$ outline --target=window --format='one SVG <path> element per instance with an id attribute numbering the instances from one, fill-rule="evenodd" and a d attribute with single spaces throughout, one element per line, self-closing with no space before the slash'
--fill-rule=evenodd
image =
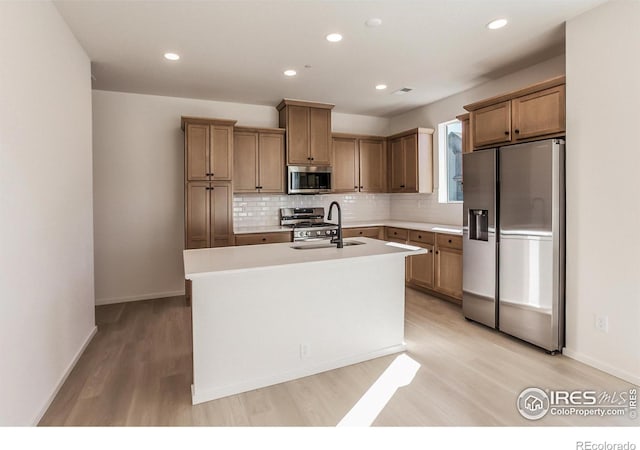
<path id="1" fill-rule="evenodd" d="M 462 180 L 462 126 L 460 121 L 456 120 L 440 123 L 438 127 L 439 143 L 439 203 L 457 203 L 463 201 Z"/>

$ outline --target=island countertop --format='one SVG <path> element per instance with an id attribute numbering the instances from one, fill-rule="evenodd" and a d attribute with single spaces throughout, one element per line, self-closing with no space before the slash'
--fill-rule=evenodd
<path id="1" fill-rule="evenodd" d="M 318 248 L 302 250 L 291 248 L 295 246 L 312 246 L 321 243 L 328 243 L 330 241 L 292 242 L 247 246 L 225 247 L 183 250 L 185 278 L 190 279 L 203 277 L 211 274 L 223 272 L 232 272 L 294 264 L 308 264 L 357 258 L 372 257 L 395 254 L 403 254 L 407 256 L 425 253 L 424 249 L 412 246 L 393 243 L 363 237 L 344 239 L 345 242 L 352 241 L 362 242 L 365 244 L 347 246 L 338 250 L 334 244 L 328 248 Z"/>

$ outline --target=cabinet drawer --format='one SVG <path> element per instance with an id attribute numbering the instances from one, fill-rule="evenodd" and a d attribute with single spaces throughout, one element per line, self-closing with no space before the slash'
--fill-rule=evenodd
<path id="1" fill-rule="evenodd" d="M 386 238 L 389 239 L 393 239 L 405 241 L 408 239 L 408 230 L 400 228 L 388 227 L 386 227 Z"/>
<path id="2" fill-rule="evenodd" d="M 292 236 L 291 232 L 273 232 L 271 233 L 261 233 L 241 234 L 235 236 L 236 246 L 244 245 L 248 245 L 265 244 L 273 243 L 292 242 Z"/>
<path id="3" fill-rule="evenodd" d="M 362 227 L 360 228 L 351 228 L 343 229 L 343 237 L 347 238 L 352 237 L 366 237 L 370 238 L 379 239 L 380 237 L 380 227 Z"/>
<path id="4" fill-rule="evenodd" d="M 455 249 L 462 250 L 462 236 L 446 234 L 442 234 L 438 233 L 436 237 L 438 247 L 443 247 Z"/>
<path id="5" fill-rule="evenodd" d="M 434 244 L 435 240 L 435 234 L 432 232 L 409 230 L 409 241 L 418 242 L 428 244 Z"/>

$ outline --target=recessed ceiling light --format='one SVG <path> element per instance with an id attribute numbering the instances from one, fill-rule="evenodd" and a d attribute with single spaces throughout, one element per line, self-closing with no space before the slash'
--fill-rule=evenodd
<path id="1" fill-rule="evenodd" d="M 366 26 L 371 27 L 376 27 L 381 25 L 382 24 L 382 20 L 378 18 L 370 18 L 365 22 Z"/>
<path id="2" fill-rule="evenodd" d="M 504 27 L 507 23 L 507 20 L 503 18 L 499 19 L 497 19 L 487 24 L 487 28 L 494 30 L 497 29 Z"/>
<path id="3" fill-rule="evenodd" d="M 297 73 L 296 71 L 292 69 L 289 69 L 284 71 L 284 75 L 289 76 L 287 77 L 292 77 L 296 75 Z"/>
<path id="4" fill-rule="evenodd" d="M 164 58 L 168 60 L 175 61 L 179 60 L 180 58 L 180 56 L 178 54 L 169 52 L 164 54 Z"/>
<path id="5" fill-rule="evenodd" d="M 342 35 L 337 33 L 331 33 L 326 36 L 326 39 L 330 42 L 338 42 L 342 40 Z"/>
<path id="6" fill-rule="evenodd" d="M 383 90 L 387 88 L 387 85 L 385 84 L 379 84 L 375 86 L 375 89 L 379 90 Z"/>

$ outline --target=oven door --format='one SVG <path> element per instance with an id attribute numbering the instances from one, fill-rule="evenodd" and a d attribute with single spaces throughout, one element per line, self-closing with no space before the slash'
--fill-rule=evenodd
<path id="1" fill-rule="evenodd" d="M 312 194 L 327 193 L 331 192 L 332 168 L 327 166 L 288 166 L 288 194 Z"/>

